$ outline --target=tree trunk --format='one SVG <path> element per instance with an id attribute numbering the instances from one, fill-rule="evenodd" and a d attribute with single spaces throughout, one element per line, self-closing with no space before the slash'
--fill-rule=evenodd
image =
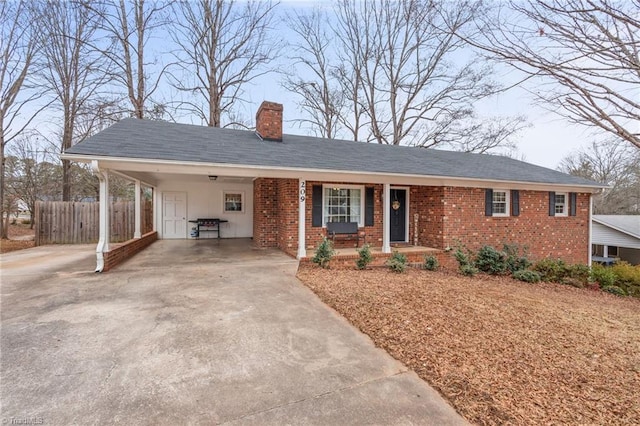
<path id="1" fill-rule="evenodd" d="M 4 212 L 4 207 L 5 171 L 5 158 L 4 151 L 5 147 L 4 140 L 4 136 L 0 130 L 0 148 L 1 153 L 0 162 L 0 239 L 8 239 L 8 227 L 4 226 L 2 219 Z"/>
<path id="2" fill-rule="evenodd" d="M 62 201 L 70 201 L 71 199 L 70 171 L 71 165 L 70 160 L 62 160 L 63 177 L 62 178 L 63 182 Z"/>

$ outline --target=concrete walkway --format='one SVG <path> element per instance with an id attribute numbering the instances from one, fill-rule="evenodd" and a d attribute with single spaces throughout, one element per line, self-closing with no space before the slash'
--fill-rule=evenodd
<path id="1" fill-rule="evenodd" d="M 252 251 L 244 240 L 159 241 L 110 273 L 95 275 L 93 251 L 68 255 L 71 263 L 44 266 L 36 249 L 2 255 L 1 314 L 1 394 L 3 423 L 35 418 L 46 424 L 374 424 L 464 424 L 464 420 L 428 385 L 380 349 L 322 302 L 295 278 L 296 262 L 277 251 Z"/>

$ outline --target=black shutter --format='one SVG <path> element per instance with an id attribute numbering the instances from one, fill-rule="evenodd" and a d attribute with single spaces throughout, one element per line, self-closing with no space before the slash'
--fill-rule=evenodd
<path id="1" fill-rule="evenodd" d="M 367 187 L 365 190 L 365 226 L 374 226 L 374 187 Z"/>
<path id="2" fill-rule="evenodd" d="M 312 198 L 312 227 L 322 227 L 322 215 L 323 211 L 322 204 L 323 189 L 321 185 L 313 185 Z"/>
<path id="3" fill-rule="evenodd" d="M 493 214 L 493 190 L 491 189 L 486 189 L 485 192 L 485 216 L 492 216 Z"/>
<path id="4" fill-rule="evenodd" d="M 511 215 L 514 216 L 519 216 L 520 212 L 519 205 L 519 191 L 517 190 L 511 190 Z"/>
<path id="5" fill-rule="evenodd" d="M 576 216 L 577 208 L 577 193 L 572 192 L 572 193 L 568 194 L 570 195 L 570 216 Z"/>
<path id="6" fill-rule="evenodd" d="M 549 192 L 549 216 L 555 216 L 555 192 Z"/>

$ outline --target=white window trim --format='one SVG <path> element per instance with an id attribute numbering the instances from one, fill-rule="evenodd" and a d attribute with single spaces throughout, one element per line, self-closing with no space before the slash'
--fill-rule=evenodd
<path id="1" fill-rule="evenodd" d="M 497 188 L 492 190 L 494 195 L 497 192 L 504 192 L 505 194 L 505 202 L 506 204 L 505 209 L 505 213 L 496 213 L 493 209 L 493 197 L 492 200 L 492 216 L 495 217 L 509 217 L 511 212 L 510 209 L 510 190 Z"/>
<path id="2" fill-rule="evenodd" d="M 326 199 L 325 194 L 325 188 L 352 189 L 358 189 L 361 191 L 360 200 L 360 219 L 358 223 L 358 227 L 364 227 L 365 205 L 365 185 L 354 185 L 332 184 L 322 184 L 322 227 L 326 228 L 327 219 L 325 216 Z"/>
<path id="3" fill-rule="evenodd" d="M 569 202 L 570 202 L 569 198 L 569 194 L 564 192 L 556 192 L 554 196 L 563 195 L 565 200 L 564 204 L 564 208 L 562 213 L 559 213 L 555 212 L 556 204 L 554 198 L 554 210 L 555 216 L 563 217 L 567 217 L 568 216 L 569 206 Z"/>
<path id="4" fill-rule="evenodd" d="M 222 192 L 222 212 L 225 214 L 241 214 L 245 213 L 245 209 L 246 199 L 244 191 L 226 190 Z M 226 194 L 240 194 L 241 198 L 241 210 L 237 211 L 233 210 L 226 210 Z"/>

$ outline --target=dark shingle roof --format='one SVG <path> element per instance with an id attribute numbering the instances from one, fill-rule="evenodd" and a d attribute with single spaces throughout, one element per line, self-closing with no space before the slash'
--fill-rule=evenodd
<path id="1" fill-rule="evenodd" d="M 500 156 L 354 142 L 295 135 L 284 135 L 282 142 L 263 141 L 252 131 L 224 129 L 147 120 L 125 119 L 66 151 L 68 154 L 191 162 L 292 168 L 385 173 L 526 182 L 597 187 L 604 187 L 598 183 L 513 159 Z"/>

